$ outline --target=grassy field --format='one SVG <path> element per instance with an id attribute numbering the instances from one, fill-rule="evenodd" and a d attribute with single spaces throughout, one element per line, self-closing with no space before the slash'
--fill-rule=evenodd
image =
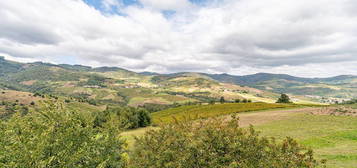
<path id="1" fill-rule="evenodd" d="M 152 114 L 153 122 L 155 124 L 162 124 L 174 122 L 176 120 L 185 120 L 202 118 L 206 118 L 235 113 L 253 111 L 273 109 L 282 108 L 286 108 L 297 107 L 296 105 L 288 104 L 280 104 L 258 103 L 229 103 L 225 104 L 203 105 L 199 105 L 183 106 L 179 107 L 165 110 L 158 112 Z"/>
<path id="2" fill-rule="evenodd" d="M 343 105 L 349 107 L 350 107 L 354 109 L 357 109 L 357 104 L 350 104 L 348 105 Z"/>
<path id="3" fill-rule="evenodd" d="M 313 149 L 319 159 L 327 159 L 328 167 L 333 167 L 340 168 L 345 167 L 351 168 L 357 166 L 357 117 L 338 116 L 313 115 L 304 113 L 305 114 L 295 114 L 286 119 L 273 121 L 269 123 L 256 126 L 257 130 L 261 131 L 262 135 L 275 137 L 281 139 L 288 136 L 298 140 L 302 144 Z"/>
<path id="4" fill-rule="evenodd" d="M 317 159 L 328 159 L 327 167 L 336 168 L 351 168 L 356 167 L 357 163 L 357 117 L 341 116 L 315 115 L 309 114 L 319 108 L 317 107 L 299 108 L 292 108 L 265 110 L 237 113 L 240 118 L 240 124 L 243 128 L 252 125 L 264 136 L 274 137 L 280 140 L 284 139 L 286 137 L 292 137 L 305 146 L 314 150 Z M 182 117 L 189 112 L 183 112 L 184 109 L 195 112 L 200 107 L 194 106 L 185 106 L 174 109 L 162 111 L 162 114 L 158 113 L 153 116 L 155 121 L 159 117 L 164 118 L 166 122 L 172 122 L 167 116 L 178 116 Z M 158 129 L 154 127 L 148 127 L 122 133 L 122 136 L 128 140 L 129 148 L 133 147 L 134 140 L 133 136 L 139 136 L 144 134 L 147 130 Z M 233 110 L 219 111 L 224 109 L 221 104 L 206 106 L 211 108 L 209 115 L 217 114 L 222 114 L 230 112 L 237 112 Z M 247 104 L 229 104 L 232 106 L 237 108 Z M 203 113 L 206 117 L 208 117 L 207 113 Z M 204 105 L 201 109 L 206 109 Z M 231 116 L 227 115 L 225 117 L 229 118 Z M 211 110 L 214 109 L 219 109 L 220 106 L 220 110 Z M 223 104 L 227 106 L 228 104 Z"/>

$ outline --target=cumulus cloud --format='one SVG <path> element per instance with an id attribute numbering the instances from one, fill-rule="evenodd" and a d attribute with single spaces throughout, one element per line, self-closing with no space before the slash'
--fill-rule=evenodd
<path id="1" fill-rule="evenodd" d="M 145 6 L 150 7 L 155 9 L 164 10 L 180 10 L 190 8 L 192 5 L 189 0 L 140 0 L 141 3 Z"/>
<path id="2" fill-rule="evenodd" d="M 8 58 L 43 60 L 61 63 L 72 63 L 96 66 L 118 66 L 132 70 L 164 72 L 191 71 L 217 73 L 248 74 L 260 72 L 288 73 L 300 76 L 329 76 L 343 74 L 356 74 L 357 52 L 357 3 L 353 0 L 265 0 L 240 0 L 208 1 L 204 6 L 194 5 L 188 0 L 139 0 L 140 5 L 125 6 L 120 0 L 103 0 L 102 5 L 108 10 L 115 6 L 120 10 L 120 15 L 98 10 L 80 0 L 33 0 L 29 1 L 14 0 L 10 1 L 0 1 L 0 53 L 6 54 Z M 174 11 L 173 16 L 167 17 L 162 11 Z M 330 68 L 339 66 L 343 68 Z"/>

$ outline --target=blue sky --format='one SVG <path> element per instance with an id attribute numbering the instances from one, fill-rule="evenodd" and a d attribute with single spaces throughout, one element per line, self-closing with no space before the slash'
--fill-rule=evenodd
<path id="1" fill-rule="evenodd" d="M 84 2 L 100 11 L 105 12 L 121 14 L 122 13 L 116 13 L 118 12 L 118 8 L 114 6 L 113 5 L 112 10 L 108 11 L 108 10 L 104 8 L 103 4 L 103 0 L 83 0 Z M 142 5 L 139 0 L 114 0 L 117 1 L 125 6 L 132 6 L 130 5 L 142 6 Z M 204 6 L 207 1 L 209 0 L 189 0 L 191 3 L 200 6 Z M 165 15 L 169 15 L 173 13 L 173 11 L 162 11 Z"/>

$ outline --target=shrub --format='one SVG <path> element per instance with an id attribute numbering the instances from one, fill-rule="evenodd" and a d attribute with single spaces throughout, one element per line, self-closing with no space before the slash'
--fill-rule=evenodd
<path id="1" fill-rule="evenodd" d="M 225 103 L 225 100 L 223 96 L 222 98 L 221 96 L 220 101 L 221 104 Z"/>
<path id="2" fill-rule="evenodd" d="M 276 103 L 291 103 L 289 96 L 285 94 L 281 94 L 280 98 L 278 99 Z"/>
<path id="3" fill-rule="evenodd" d="M 65 111 L 60 105 L 52 104 L 47 104 L 45 109 L 31 113 L 25 116 L 15 115 L 8 121 L 1 121 L 0 126 L 0 167 L 91 167 L 122 167 L 126 166 L 126 159 L 122 157 L 124 152 L 123 143 L 119 138 L 117 129 L 111 127 L 101 128 L 94 128 L 92 120 L 83 116 L 76 112 Z"/>
<path id="4" fill-rule="evenodd" d="M 148 111 L 144 109 L 140 108 L 126 107 L 109 107 L 103 112 L 101 112 L 96 114 L 94 122 L 95 122 L 95 127 L 101 127 L 110 121 L 117 121 L 114 125 L 121 129 L 132 129 L 136 128 L 149 126 L 151 123 L 151 118 Z"/>
<path id="5" fill-rule="evenodd" d="M 164 126 L 160 129 L 147 132 L 143 137 L 136 138 L 135 148 L 131 157 L 130 165 L 134 168 L 140 167 L 151 168 L 201 168 L 205 167 L 216 168 L 240 168 L 263 167 L 285 168 L 286 167 L 316 167 L 319 163 L 315 159 L 311 150 L 306 151 L 294 140 L 290 138 L 285 139 L 282 143 L 276 143 L 274 139 L 268 139 L 260 136 L 252 127 L 249 130 L 240 128 L 238 124 L 238 119 L 234 118 L 227 124 L 223 120 L 214 119 L 207 121 L 202 121 L 199 123 L 189 123 L 189 122 Z"/>

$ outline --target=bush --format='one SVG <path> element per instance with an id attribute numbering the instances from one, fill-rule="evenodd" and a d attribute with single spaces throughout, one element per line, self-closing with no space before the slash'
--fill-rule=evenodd
<path id="1" fill-rule="evenodd" d="M 95 121 L 95 127 L 101 127 L 107 123 L 112 120 L 116 121 L 117 122 L 113 124 L 117 126 L 117 128 L 124 129 L 132 129 L 136 128 L 149 126 L 151 123 L 151 118 L 148 111 L 144 109 L 140 108 L 126 107 L 109 107 L 103 112 L 99 112 L 101 113 L 96 114 Z"/>
<path id="2" fill-rule="evenodd" d="M 126 167 L 126 160 L 123 156 L 124 151 L 123 146 L 124 143 L 118 137 L 119 133 L 116 129 L 111 127 L 101 128 L 94 128 L 92 120 L 81 115 L 75 112 L 70 112 L 63 109 L 58 105 L 50 103 L 46 105 L 46 109 L 36 112 L 30 113 L 26 116 L 14 115 L 9 121 L 1 121 L 0 126 L 0 167 L 91 167 Z"/>
<path id="3" fill-rule="evenodd" d="M 189 122 L 164 126 L 160 129 L 147 132 L 143 137 L 136 138 L 135 148 L 129 162 L 133 168 L 141 167 L 150 168 L 201 168 L 205 167 L 216 168 L 241 168 L 264 167 L 284 168 L 289 167 L 316 167 L 319 163 L 314 159 L 312 150 L 305 151 L 295 140 L 288 138 L 281 143 L 276 143 L 274 139 L 269 139 L 260 136 L 252 127 L 249 130 L 240 128 L 238 124 L 238 119 L 234 117 L 228 124 L 222 120 L 214 119 L 197 123 L 189 123 Z"/>
<path id="4" fill-rule="evenodd" d="M 281 94 L 281 96 L 277 101 L 276 103 L 291 103 L 289 96 L 285 94 Z"/>
<path id="5" fill-rule="evenodd" d="M 225 103 L 225 100 L 223 96 L 222 98 L 221 96 L 220 101 L 221 104 Z"/>

